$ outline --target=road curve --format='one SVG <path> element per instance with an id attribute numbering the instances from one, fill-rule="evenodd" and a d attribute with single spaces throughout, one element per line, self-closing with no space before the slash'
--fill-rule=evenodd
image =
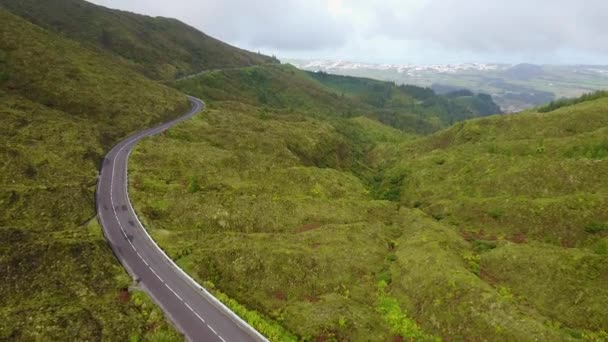
<path id="1" fill-rule="evenodd" d="M 161 308 L 167 316 L 189 341 L 268 341 L 228 309 L 179 268 L 158 246 L 149 235 L 137 217 L 128 196 L 128 179 L 127 174 L 128 158 L 134 146 L 143 138 L 157 134 L 180 122 L 192 117 L 204 109 L 204 103 L 197 98 L 188 97 L 192 105 L 191 110 L 181 117 L 153 128 L 138 133 L 117 144 L 105 157 L 99 177 L 96 197 L 97 211 L 105 236 L 117 258 L 130 274 Z"/>

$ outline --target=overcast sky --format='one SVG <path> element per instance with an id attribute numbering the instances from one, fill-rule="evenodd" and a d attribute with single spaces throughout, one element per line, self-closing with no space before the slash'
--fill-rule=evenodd
<path id="1" fill-rule="evenodd" d="M 319 58 L 382 63 L 421 63 L 496 62 L 514 63 L 523 62 L 561 64 L 608 64 L 608 0 L 354 0 L 108 0 L 91 0 L 97 4 L 151 15 L 177 18 L 217 38 L 237 46 L 285 58 Z"/>

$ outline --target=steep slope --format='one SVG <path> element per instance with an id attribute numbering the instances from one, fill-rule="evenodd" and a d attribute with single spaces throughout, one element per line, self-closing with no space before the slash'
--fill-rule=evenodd
<path id="1" fill-rule="evenodd" d="M 254 325 L 281 325 L 303 340 L 428 340 L 559 341 L 605 339 L 608 271 L 606 255 L 605 166 L 602 137 L 606 127 L 605 102 L 567 107 L 550 114 L 531 113 L 508 117 L 498 116 L 464 122 L 427 137 L 417 138 L 366 117 L 378 109 L 357 95 L 369 92 L 359 81 L 350 82 L 350 92 L 342 96 L 331 83 L 311 82 L 310 75 L 286 66 L 267 66 L 210 73 L 178 83 L 179 88 L 210 100 L 210 109 L 205 115 L 141 144 L 133 154 L 131 190 L 135 205 L 153 236 L 189 273 L 218 292 L 230 303 L 249 310 Z M 400 95 L 405 103 L 417 97 Z"/>
<path id="2" fill-rule="evenodd" d="M 236 48 L 213 38 L 175 19 L 147 16 L 110 9 L 92 4 L 82 0 L 59 0 L 49 1 L 27 0 L 0 0 L 0 5 L 34 23 L 60 33 L 80 42 L 109 52 L 123 58 L 138 71 L 154 79 L 172 79 L 210 69 L 236 67 L 277 62 L 276 59 Z"/>
<path id="3" fill-rule="evenodd" d="M 125 135 L 185 111 L 189 106 L 183 94 L 149 80 L 109 58 L 88 50 L 81 45 L 44 30 L 0 8 L 0 275 L 0 340 L 124 340 L 146 335 L 175 336 L 155 307 L 143 293 L 127 291 L 130 279 L 114 258 L 103 237 L 95 219 L 94 196 L 97 168 L 106 150 Z"/>

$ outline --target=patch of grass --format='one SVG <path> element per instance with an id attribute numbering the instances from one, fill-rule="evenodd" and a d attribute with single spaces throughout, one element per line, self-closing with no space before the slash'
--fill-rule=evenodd
<path id="1" fill-rule="evenodd" d="M 495 281 L 492 273 L 488 273 L 484 261 L 485 255 L 494 251 L 500 251 L 503 247 L 478 255 L 473 252 L 469 243 L 450 227 L 432 220 L 418 210 L 409 213 L 406 232 L 399 239 L 399 246 L 396 252 L 398 259 L 391 267 L 394 281 L 391 285 L 391 295 L 399 301 L 411 318 L 415 319 L 421 328 L 434 335 L 446 338 L 457 336 L 464 340 L 475 340 L 490 337 L 495 340 L 539 340 L 548 341 L 564 339 L 564 333 L 556 329 L 545 325 L 545 318 L 532 310 L 524 309 L 525 305 L 516 299 L 507 301 L 500 288 L 492 285 Z M 401 209 L 404 214 L 410 210 Z"/>
<path id="2" fill-rule="evenodd" d="M 608 290 L 604 285 L 608 272 L 606 255 L 599 255 L 585 250 L 568 249 L 542 244 L 533 243 L 531 244 L 511 244 L 482 254 L 481 264 L 486 276 L 497 282 L 499 288 L 509 288 L 508 296 L 528 303 L 541 313 L 564 326 L 591 331 L 605 330 L 608 318 L 605 314 L 608 303 Z"/>
<path id="3" fill-rule="evenodd" d="M 248 309 L 236 301 L 227 296 L 227 295 L 216 289 L 212 282 L 208 281 L 202 284 L 215 295 L 214 296 L 227 306 L 234 312 L 242 318 L 265 337 L 272 341 L 297 341 L 297 338 L 286 330 L 280 325 L 264 317 L 257 312 Z"/>
<path id="4" fill-rule="evenodd" d="M 603 239 L 598 241 L 590 248 L 597 254 L 602 255 L 608 255 L 608 242 L 606 239 Z"/>
<path id="5" fill-rule="evenodd" d="M 440 338 L 427 334 L 419 327 L 417 323 L 410 318 L 403 311 L 398 301 L 387 293 L 387 288 L 388 284 L 381 280 L 378 285 L 378 298 L 377 309 L 383 317 L 391 332 L 405 339 L 416 341 L 441 341 Z"/>
<path id="6" fill-rule="evenodd" d="M 474 240 L 472 244 L 473 244 L 473 248 L 477 253 L 481 253 L 495 249 L 497 247 L 497 243 L 496 243 L 492 241 Z"/>
<path id="7" fill-rule="evenodd" d="M 488 213 L 489 216 L 496 220 L 498 220 L 504 216 L 505 214 L 504 210 L 500 208 L 497 208 L 490 210 Z"/>
<path id="8" fill-rule="evenodd" d="M 608 232 L 608 223 L 593 222 L 585 226 L 585 230 L 587 233 L 594 234 L 606 232 Z"/>
<path id="9" fill-rule="evenodd" d="M 197 178 L 196 177 L 192 177 L 189 184 L 188 188 L 188 192 L 193 193 L 195 193 L 201 191 L 201 187 Z"/>
<path id="10" fill-rule="evenodd" d="M 608 139 L 600 142 L 593 142 L 584 146 L 575 146 L 567 150 L 564 154 L 567 158 L 585 158 L 595 160 L 602 160 L 608 158 Z"/>

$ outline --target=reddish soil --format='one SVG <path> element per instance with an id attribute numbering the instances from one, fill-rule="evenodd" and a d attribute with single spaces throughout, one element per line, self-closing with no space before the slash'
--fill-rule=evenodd
<path id="1" fill-rule="evenodd" d="M 576 246 L 576 242 L 572 239 L 564 238 L 562 238 L 560 242 L 562 246 L 562 247 L 567 248 L 572 248 Z"/>
<path id="2" fill-rule="evenodd" d="M 499 282 L 498 278 L 489 272 L 487 268 L 482 265 L 480 268 L 480 278 L 488 283 L 492 285 L 497 285 Z"/>
<path id="3" fill-rule="evenodd" d="M 309 301 L 311 303 L 315 303 L 319 301 L 321 299 L 318 296 L 314 295 L 306 295 L 305 297 L 307 301 Z"/>
<path id="4" fill-rule="evenodd" d="M 130 292 L 125 288 L 126 289 L 121 289 L 118 294 L 118 301 L 122 303 L 128 303 L 130 300 Z"/>
<path id="5" fill-rule="evenodd" d="M 508 238 L 508 240 L 515 243 L 520 244 L 526 243 L 526 235 L 522 233 L 517 233 Z"/>
<path id="6" fill-rule="evenodd" d="M 299 233 L 303 232 L 317 229 L 321 227 L 321 224 L 319 223 L 309 223 L 297 228 L 296 227 L 296 232 L 300 232 Z"/>
<path id="7" fill-rule="evenodd" d="M 277 291 L 274 293 L 274 297 L 279 300 L 284 301 L 288 300 L 287 299 L 287 295 L 282 291 Z"/>
<path id="8" fill-rule="evenodd" d="M 476 240 L 491 241 L 495 241 L 498 239 L 496 235 L 487 233 L 486 233 L 483 229 L 476 232 L 475 231 L 471 231 L 461 230 L 460 233 L 463 238 L 469 242 L 472 242 Z"/>

